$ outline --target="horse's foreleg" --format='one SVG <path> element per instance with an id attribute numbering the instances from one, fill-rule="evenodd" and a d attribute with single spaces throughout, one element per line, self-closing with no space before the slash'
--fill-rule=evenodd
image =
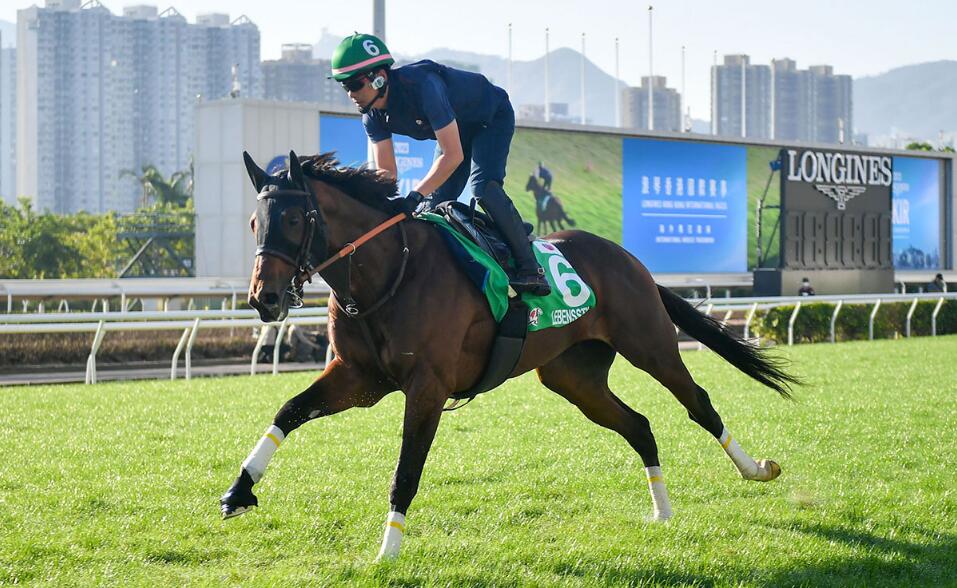
<path id="1" fill-rule="evenodd" d="M 356 406 L 372 406 L 382 398 L 388 391 L 374 381 L 369 379 L 358 369 L 348 367 L 338 359 L 334 359 L 315 382 L 303 392 L 286 402 L 276 415 L 273 422 L 242 464 L 239 475 L 220 500 L 223 518 L 230 518 L 247 512 L 253 507 L 258 505 L 258 501 L 252 490 L 253 485 L 260 481 L 270 461 L 278 447 L 291 432 L 309 420 L 337 413 Z"/>
<path id="2" fill-rule="evenodd" d="M 405 515 L 417 491 L 422 472 L 442 414 L 442 410 L 447 396 L 437 384 L 431 383 L 429 385 L 413 387 L 407 394 L 400 454 L 394 476 L 390 493 L 390 511 L 387 516 L 383 539 L 377 560 L 390 559 L 398 556 L 405 531 Z"/>

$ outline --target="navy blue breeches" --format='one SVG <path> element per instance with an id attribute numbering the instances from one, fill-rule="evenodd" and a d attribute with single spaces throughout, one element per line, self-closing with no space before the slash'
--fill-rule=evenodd
<path id="1" fill-rule="evenodd" d="M 463 161 L 441 187 L 433 194 L 433 204 L 458 199 L 468 182 L 474 196 L 478 198 L 498 196 L 505 193 L 495 189 L 486 194 L 485 186 L 491 180 L 503 185 L 506 173 L 506 164 L 511 141 L 515 127 L 515 120 L 513 108 L 508 100 L 504 100 L 490 123 L 477 129 L 460 131 L 463 153 Z M 441 150 L 437 145 L 435 155 L 442 154 Z"/>

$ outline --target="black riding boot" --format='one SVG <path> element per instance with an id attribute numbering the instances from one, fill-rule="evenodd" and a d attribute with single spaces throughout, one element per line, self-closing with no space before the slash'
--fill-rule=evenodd
<path id="1" fill-rule="evenodd" d="M 516 268 L 516 275 L 509 283 L 516 292 L 530 292 L 538 296 L 546 296 L 552 291 L 546 279 L 543 270 L 537 263 L 521 218 L 511 201 L 497 182 L 487 182 L 485 193 L 479 202 L 496 224 L 515 258 Z"/>

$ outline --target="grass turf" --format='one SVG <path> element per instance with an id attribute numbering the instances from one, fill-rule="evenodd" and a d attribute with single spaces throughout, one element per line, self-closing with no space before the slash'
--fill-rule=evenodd
<path id="1" fill-rule="evenodd" d="M 619 360 L 612 373 L 612 386 L 626 402 L 652 419 L 676 516 L 664 526 L 643 523 L 651 508 L 640 460 L 621 438 L 586 421 L 575 409 L 527 375 L 445 416 L 408 519 L 409 530 L 398 562 L 372 565 L 381 537 L 390 480 L 400 441 L 402 397 L 396 393 L 372 409 L 355 410 L 305 425 L 282 445 L 257 491 L 262 507 L 236 520 L 220 521 L 217 500 L 281 403 L 308 383 L 311 375 L 4 389 L 0 404 L 0 583 L 67 585 L 565 585 L 953 585 L 957 576 L 957 420 L 957 387 L 953 373 L 957 337 L 795 347 L 786 353 L 809 384 L 797 391 L 797 402 L 787 402 L 748 380 L 712 353 L 687 353 L 684 358 L 733 433 L 756 458 L 774 458 L 783 466 L 783 477 L 769 484 L 741 481 L 715 441 L 689 420 L 675 400 L 651 379 Z"/>

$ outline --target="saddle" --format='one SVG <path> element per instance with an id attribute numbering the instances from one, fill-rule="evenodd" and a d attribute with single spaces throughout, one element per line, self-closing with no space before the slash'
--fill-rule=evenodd
<path id="1" fill-rule="evenodd" d="M 504 315 L 499 322 L 498 331 L 489 352 L 489 359 L 481 377 L 470 389 L 455 392 L 451 396 L 453 403 L 443 410 L 453 410 L 472 400 L 479 394 L 493 389 L 505 381 L 517 364 L 522 352 L 526 338 L 529 308 L 513 291 Z M 491 218 L 486 214 L 475 209 L 476 199 L 472 198 L 470 206 L 457 201 L 442 202 L 429 211 L 440 216 L 454 229 L 485 252 L 509 274 L 514 270 L 508 264 L 511 252 Z M 464 248 L 447 231 L 440 229 L 456 259 L 477 288 L 483 289 L 487 270 L 482 266 L 469 260 Z M 531 234 L 533 227 L 528 223 L 524 223 L 526 234 Z"/>
<path id="2" fill-rule="evenodd" d="M 511 251 L 491 217 L 475 207 L 477 201 L 474 197 L 469 205 L 456 201 L 449 201 L 438 204 L 430 211 L 442 217 L 456 230 L 478 246 L 489 255 L 509 274 L 514 270 L 507 264 L 511 256 Z M 533 228 L 531 224 L 524 222 L 523 224 L 527 235 L 531 235 Z"/>
<path id="3" fill-rule="evenodd" d="M 539 202 L 539 211 L 544 214 L 547 211 L 548 205 L 551 200 L 555 198 L 550 191 L 546 191 L 544 195 Z"/>

